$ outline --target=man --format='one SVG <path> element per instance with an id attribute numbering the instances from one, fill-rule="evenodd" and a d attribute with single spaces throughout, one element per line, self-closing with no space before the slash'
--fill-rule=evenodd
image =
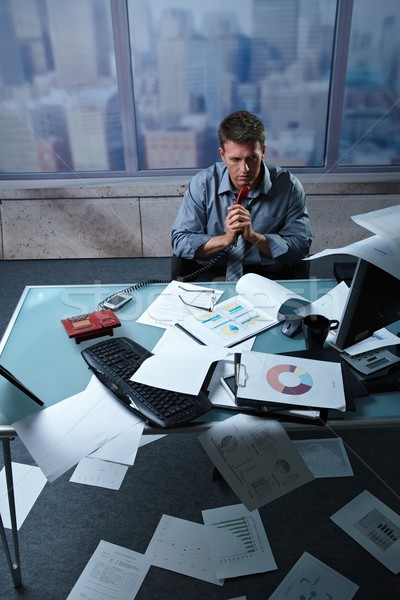
<path id="1" fill-rule="evenodd" d="M 246 111 L 237 111 L 224 119 L 218 129 L 219 152 L 222 160 L 196 174 L 190 182 L 172 229 L 172 249 L 180 264 L 180 274 L 204 267 L 201 280 L 210 280 L 226 271 L 228 281 L 237 279 L 241 274 L 228 277 L 230 263 L 242 264 L 242 260 L 236 256 L 239 247 L 244 248 L 243 267 L 244 272 L 254 272 L 273 278 L 285 273 L 289 265 L 297 265 L 308 255 L 311 243 L 311 229 L 307 210 L 305 193 L 298 179 L 288 171 L 264 162 L 263 158 L 266 150 L 264 124 L 254 115 Z M 244 185 L 249 188 L 248 195 L 242 204 L 235 203 L 238 193 Z M 176 258 L 171 276 L 176 280 Z"/>

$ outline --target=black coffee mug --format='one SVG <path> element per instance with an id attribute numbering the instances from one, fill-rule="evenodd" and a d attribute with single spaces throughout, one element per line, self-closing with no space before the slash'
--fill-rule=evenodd
<path id="1" fill-rule="evenodd" d="M 336 329 L 339 325 L 339 320 L 331 320 L 322 315 L 315 314 L 311 314 L 303 317 L 302 330 L 305 338 L 306 348 L 309 349 L 315 349 L 322 348 L 328 335 L 329 331 Z"/>

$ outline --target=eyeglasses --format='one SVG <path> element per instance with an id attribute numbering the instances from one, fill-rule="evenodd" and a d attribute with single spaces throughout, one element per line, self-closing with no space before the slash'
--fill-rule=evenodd
<path id="1" fill-rule="evenodd" d="M 179 294 L 179 299 L 187 306 L 194 308 L 211 312 L 214 310 L 215 305 L 217 298 L 214 290 L 196 290 L 184 288 L 183 286 L 177 286 L 181 289 L 186 293 L 203 294 L 209 294 L 210 296 L 209 302 L 209 306 L 200 306 L 187 301 Z"/>

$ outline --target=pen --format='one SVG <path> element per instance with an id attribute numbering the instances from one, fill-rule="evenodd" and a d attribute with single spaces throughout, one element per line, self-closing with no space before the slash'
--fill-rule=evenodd
<path id="1" fill-rule="evenodd" d="M 178 323 L 176 323 L 175 326 L 176 327 L 199 344 L 202 345 L 207 345 L 200 340 L 188 331 Z"/>

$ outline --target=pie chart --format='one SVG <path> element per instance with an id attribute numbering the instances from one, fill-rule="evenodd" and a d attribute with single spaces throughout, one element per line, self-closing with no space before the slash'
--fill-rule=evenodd
<path id="1" fill-rule="evenodd" d="M 240 331 L 238 326 L 233 323 L 228 323 L 224 325 L 223 325 L 220 330 L 223 334 L 227 336 L 231 336 L 236 335 Z"/>
<path id="2" fill-rule="evenodd" d="M 306 393 L 313 387 L 313 380 L 309 373 L 302 368 L 295 365 L 287 364 L 282 364 L 280 365 L 276 365 L 268 370 L 266 376 L 267 381 L 272 388 L 279 393 L 297 395 Z"/>

